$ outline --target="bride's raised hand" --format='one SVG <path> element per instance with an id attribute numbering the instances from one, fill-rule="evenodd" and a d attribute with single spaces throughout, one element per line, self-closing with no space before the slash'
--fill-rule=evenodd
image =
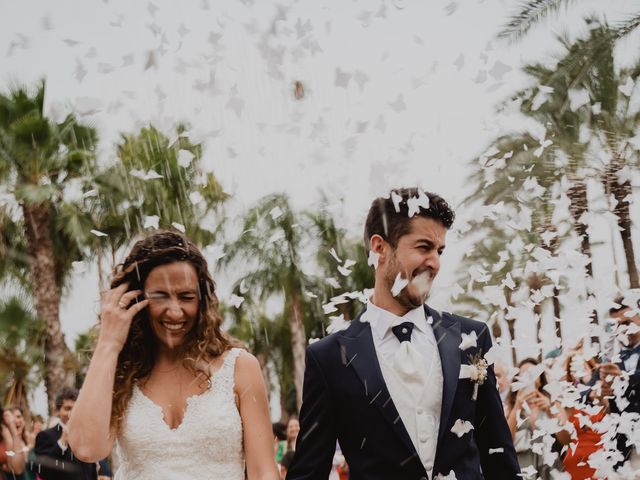
<path id="1" fill-rule="evenodd" d="M 136 314 L 146 307 L 149 302 L 147 298 L 140 301 L 135 299 L 143 293 L 139 290 L 126 291 L 130 283 L 126 282 L 110 290 L 104 295 L 100 313 L 101 326 L 98 341 L 99 344 L 113 348 L 120 352 L 124 346 L 132 321 Z"/>

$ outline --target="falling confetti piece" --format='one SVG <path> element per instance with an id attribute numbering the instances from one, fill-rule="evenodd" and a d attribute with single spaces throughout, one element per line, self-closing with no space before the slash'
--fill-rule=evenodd
<path id="1" fill-rule="evenodd" d="M 451 432 L 455 434 L 460 438 L 467 433 L 474 429 L 473 425 L 468 421 L 460 419 L 457 419 L 454 425 L 451 429 Z"/>
<path id="2" fill-rule="evenodd" d="M 149 216 L 145 216 L 143 222 L 143 228 L 147 229 L 151 228 L 152 229 L 158 229 L 159 227 L 159 223 L 160 217 L 156 215 L 153 215 Z"/>
<path id="3" fill-rule="evenodd" d="M 188 151 L 189 150 L 180 149 L 178 152 L 177 158 L 177 162 L 181 167 L 186 168 L 190 165 L 195 156 L 192 152 Z"/>
<path id="4" fill-rule="evenodd" d="M 229 299 L 229 303 L 236 308 L 240 307 L 244 301 L 244 297 L 236 295 L 237 294 L 232 294 Z"/>
<path id="5" fill-rule="evenodd" d="M 409 281 L 406 279 L 401 277 L 401 273 L 398 273 L 396 277 L 393 285 L 391 289 L 392 296 L 395 297 L 400 294 L 401 291 L 408 285 Z"/>
<path id="6" fill-rule="evenodd" d="M 460 350 L 466 350 L 473 347 L 477 347 L 477 335 L 475 331 L 471 331 L 471 333 L 467 334 L 463 332 L 461 334 L 461 342 L 459 346 Z"/>
<path id="7" fill-rule="evenodd" d="M 275 220 L 281 217 L 284 213 L 282 209 L 278 206 L 277 206 L 272 209 L 271 209 L 269 213 L 272 219 Z"/>

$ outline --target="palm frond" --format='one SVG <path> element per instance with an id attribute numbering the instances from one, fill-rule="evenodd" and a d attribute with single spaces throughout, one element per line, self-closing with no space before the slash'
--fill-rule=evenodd
<path id="1" fill-rule="evenodd" d="M 566 6 L 574 0 L 531 0 L 522 3 L 520 11 L 516 14 L 512 16 L 508 22 L 499 33 L 498 37 L 504 38 L 513 41 L 519 40 L 527 34 L 531 28 L 549 16 L 557 12 L 563 5 Z"/>
<path id="2" fill-rule="evenodd" d="M 626 20 L 616 25 L 615 30 L 616 39 L 620 39 L 626 36 L 635 30 L 640 24 L 640 14 L 632 16 Z"/>

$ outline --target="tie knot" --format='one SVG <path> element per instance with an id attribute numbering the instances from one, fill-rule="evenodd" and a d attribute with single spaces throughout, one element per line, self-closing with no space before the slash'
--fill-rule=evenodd
<path id="1" fill-rule="evenodd" d="M 391 328 L 393 333 L 398 339 L 401 343 L 405 341 L 411 341 L 411 336 L 414 325 L 412 322 L 405 322 Z"/>
<path id="2" fill-rule="evenodd" d="M 635 354 L 640 353 L 640 344 L 633 347 L 624 348 L 620 353 L 620 358 L 621 356 L 622 361 L 625 361 Z"/>

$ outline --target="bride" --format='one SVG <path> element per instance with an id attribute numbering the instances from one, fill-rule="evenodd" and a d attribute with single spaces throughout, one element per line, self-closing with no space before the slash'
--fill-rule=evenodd
<path id="1" fill-rule="evenodd" d="M 69 445 L 80 461 L 95 462 L 108 456 L 115 445 L 120 464 L 115 479 L 120 480 L 171 478 L 244 480 L 246 471 L 249 479 L 278 479 L 278 474 L 273 456 L 272 435 L 266 391 L 258 361 L 223 332 L 214 285 L 203 256 L 194 244 L 180 235 L 170 232 L 159 232 L 137 242 L 123 264 L 118 267 L 110 290 L 103 299 L 100 332 L 86 378 L 68 424 Z"/>

